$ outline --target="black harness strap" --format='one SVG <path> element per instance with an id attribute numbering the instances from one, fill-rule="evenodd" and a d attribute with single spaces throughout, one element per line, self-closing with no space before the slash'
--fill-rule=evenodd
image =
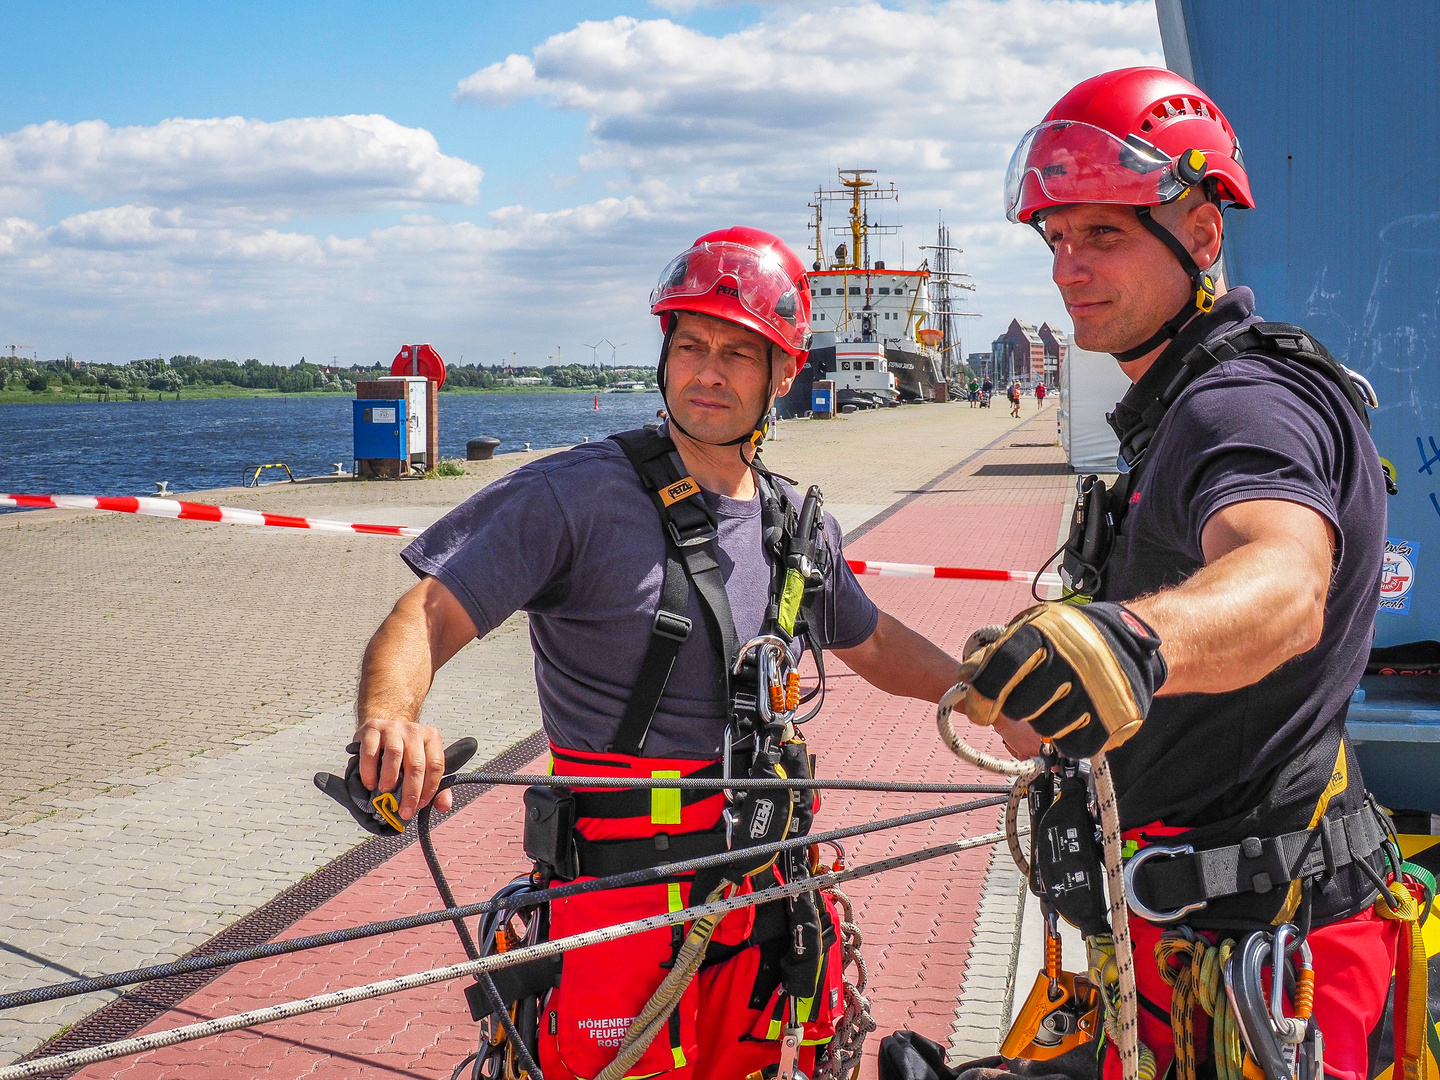
<path id="1" fill-rule="evenodd" d="M 678 470 L 675 443 L 649 428 L 609 436 L 623 449 L 657 508 L 665 532 L 665 567 L 661 598 L 647 650 L 614 741 L 606 748 L 609 752 L 639 756 L 677 655 L 694 628 L 686 613 L 692 584 L 721 651 L 718 692 L 724 709 L 729 710 L 729 670 L 739 646 L 720 565 L 715 558 L 716 520 L 703 499 L 698 483 Z"/>
<path id="2" fill-rule="evenodd" d="M 1133 469 L 1138 465 L 1162 419 L 1186 387 L 1219 364 L 1250 353 L 1295 360 L 1325 375 L 1343 392 L 1368 431 L 1370 424 L 1365 402 L 1350 372 L 1319 342 L 1302 329 L 1289 324 L 1264 322 L 1235 328 L 1214 340 L 1196 343 L 1175 360 L 1162 355 L 1108 418 L 1120 439 L 1122 459 Z"/>
<path id="3" fill-rule="evenodd" d="M 1235 328 L 1209 342 L 1201 341 L 1180 352 L 1189 334 L 1181 335 L 1106 418 L 1120 440 L 1120 460 L 1129 467 L 1109 495 L 1105 510 L 1113 517 L 1113 527 L 1118 530 L 1128 509 L 1130 493 L 1134 490 L 1149 445 L 1167 411 L 1192 382 L 1222 363 L 1250 353 L 1298 361 L 1325 376 L 1342 391 L 1368 432 L 1370 425 L 1367 404 L 1351 372 L 1330 354 L 1326 347 L 1301 328 L 1289 324 L 1264 322 Z"/>
<path id="4" fill-rule="evenodd" d="M 1368 858 L 1381 848 L 1388 837 L 1375 811 L 1368 803 L 1359 810 L 1342 817 L 1324 816 L 1316 827 L 1265 838 L 1248 837 L 1237 844 L 1149 860 L 1134 868 L 1135 895 L 1153 910 L 1174 910 L 1228 896 L 1289 888 L 1290 881 L 1332 876 L 1337 869 Z"/>

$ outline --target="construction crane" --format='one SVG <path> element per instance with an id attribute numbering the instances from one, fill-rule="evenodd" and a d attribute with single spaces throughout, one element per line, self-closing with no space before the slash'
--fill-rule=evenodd
<path id="1" fill-rule="evenodd" d="M 24 344 L 10 344 L 3 347 L 10 349 L 12 358 L 15 358 L 18 349 L 27 348 L 31 348 L 31 346 Z"/>

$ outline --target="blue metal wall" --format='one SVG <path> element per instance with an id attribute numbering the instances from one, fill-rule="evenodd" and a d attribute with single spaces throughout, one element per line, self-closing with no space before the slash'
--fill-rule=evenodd
<path id="1" fill-rule="evenodd" d="M 1156 0 L 1168 64 L 1214 96 L 1238 132 L 1258 209 L 1227 213 L 1226 278 L 1255 289 L 1261 315 L 1306 326 L 1338 357 L 1372 380 L 1382 404 L 1373 424 L 1376 443 L 1398 473 L 1400 494 L 1390 499 L 1388 534 L 1397 545 L 1387 561 L 1391 604 L 1377 618 L 1377 646 L 1440 637 L 1440 21 L 1433 6 L 1357 0 L 1274 0 L 1225 6 L 1210 0 Z M 1401 584 L 1406 561 L 1413 576 Z"/>

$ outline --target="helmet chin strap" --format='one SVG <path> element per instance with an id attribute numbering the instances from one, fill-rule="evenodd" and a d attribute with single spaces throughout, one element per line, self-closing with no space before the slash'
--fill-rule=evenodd
<path id="1" fill-rule="evenodd" d="M 1198 266 L 1188 250 L 1173 233 L 1155 220 L 1148 206 L 1135 207 L 1137 217 L 1142 225 L 1174 254 L 1191 281 L 1192 295 L 1181 310 L 1163 324 L 1150 338 L 1133 348 L 1111 354 L 1123 364 L 1141 358 L 1162 344 L 1173 339 L 1184 325 L 1197 313 L 1209 313 L 1215 302 L 1215 285 L 1210 274 Z"/>
<path id="2" fill-rule="evenodd" d="M 677 419 L 666 395 L 666 382 L 665 375 L 670 345 L 678 320 L 672 312 L 668 318 L 657 370 L 657 383 L 667 408 L 667 422 L 696 443 L 720 447 L 750 445 L 758 450 L 765 436 L 766 420 L 770 411 L 774 388 L 773 365 L 773 344 L 767 342 L 767 364 L 770 372 L 765 396 L 765 404 L 750 433 L 728 441 L 716 442 L 699 438 L 687 430 Z"/>

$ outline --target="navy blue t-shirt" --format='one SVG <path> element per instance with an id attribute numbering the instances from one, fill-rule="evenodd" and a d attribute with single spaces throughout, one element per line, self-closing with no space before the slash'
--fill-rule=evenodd
<path id="1" fill-rule="evenodd" d="M 618 443 L 608 440 L 575 447 L 520 467 L 467 499 L 401 552 L 416 574 L 435 576 L 458 598 L 482 637 L 519 609 L 528 612 L 542 717 L 547 734 L 558 747 L 600 752 L 614 739 L 649 641 L 663 581 L 664 543 L 658 511 Z M 693 587 L 688 610 L 694 629 L 678 655 L 644 744 L 647 757 L 714 758 L 719 754 L 726 714 L 716 691 L 718 655 Z M 761 629 L 770 589 L 770 571 L 762 547 L 760 498 L 737 500 L 702 492 L 718 521 L 717 555 L 740 642 L 754 637 Z M 875 629 L 879 613 L 844 561 L 838 523 L 826 513 L 825 536 L 830 558 L 824 591 L 812 609 L 813 632 L 823 648 L 847 648 L 863 643 Z M 787 497 L 798 507 L 799 495 L 786 484 Z"/>
<path id="2" fill-rule="evenodd" d="M 1152 437 L 1108 571 L 1102 599 L 1125 601 L 1180 583 L 1204 566 L 1201 533 L 1214 512 L 1248 500 L 1283 500 L 1310 507 L 1331 524 L 1337 542 L 1320 643 L 1250 686 L 1228 693 L 1157 697 L 1138 734 L 1110 754 L 1125 828 L 1161 821 L 1174 826 L 1200 826 L 1231 819 L 1260 805 L 1280 768 L 1316 742 L 1342 715 L 1364 669 L 1373 636 L 1386 525 L 1385 484 L 1377 450 L 1354 407 L 1334 380 L 1300 361 L 1248 353 L 1219 365 L 1194 380 L 1179 396 Z M 1204 341 L 1242 324 L 1257 322 L 1251 290 L 1236 287 L 1221 298 L 1205 321 Z"/>

